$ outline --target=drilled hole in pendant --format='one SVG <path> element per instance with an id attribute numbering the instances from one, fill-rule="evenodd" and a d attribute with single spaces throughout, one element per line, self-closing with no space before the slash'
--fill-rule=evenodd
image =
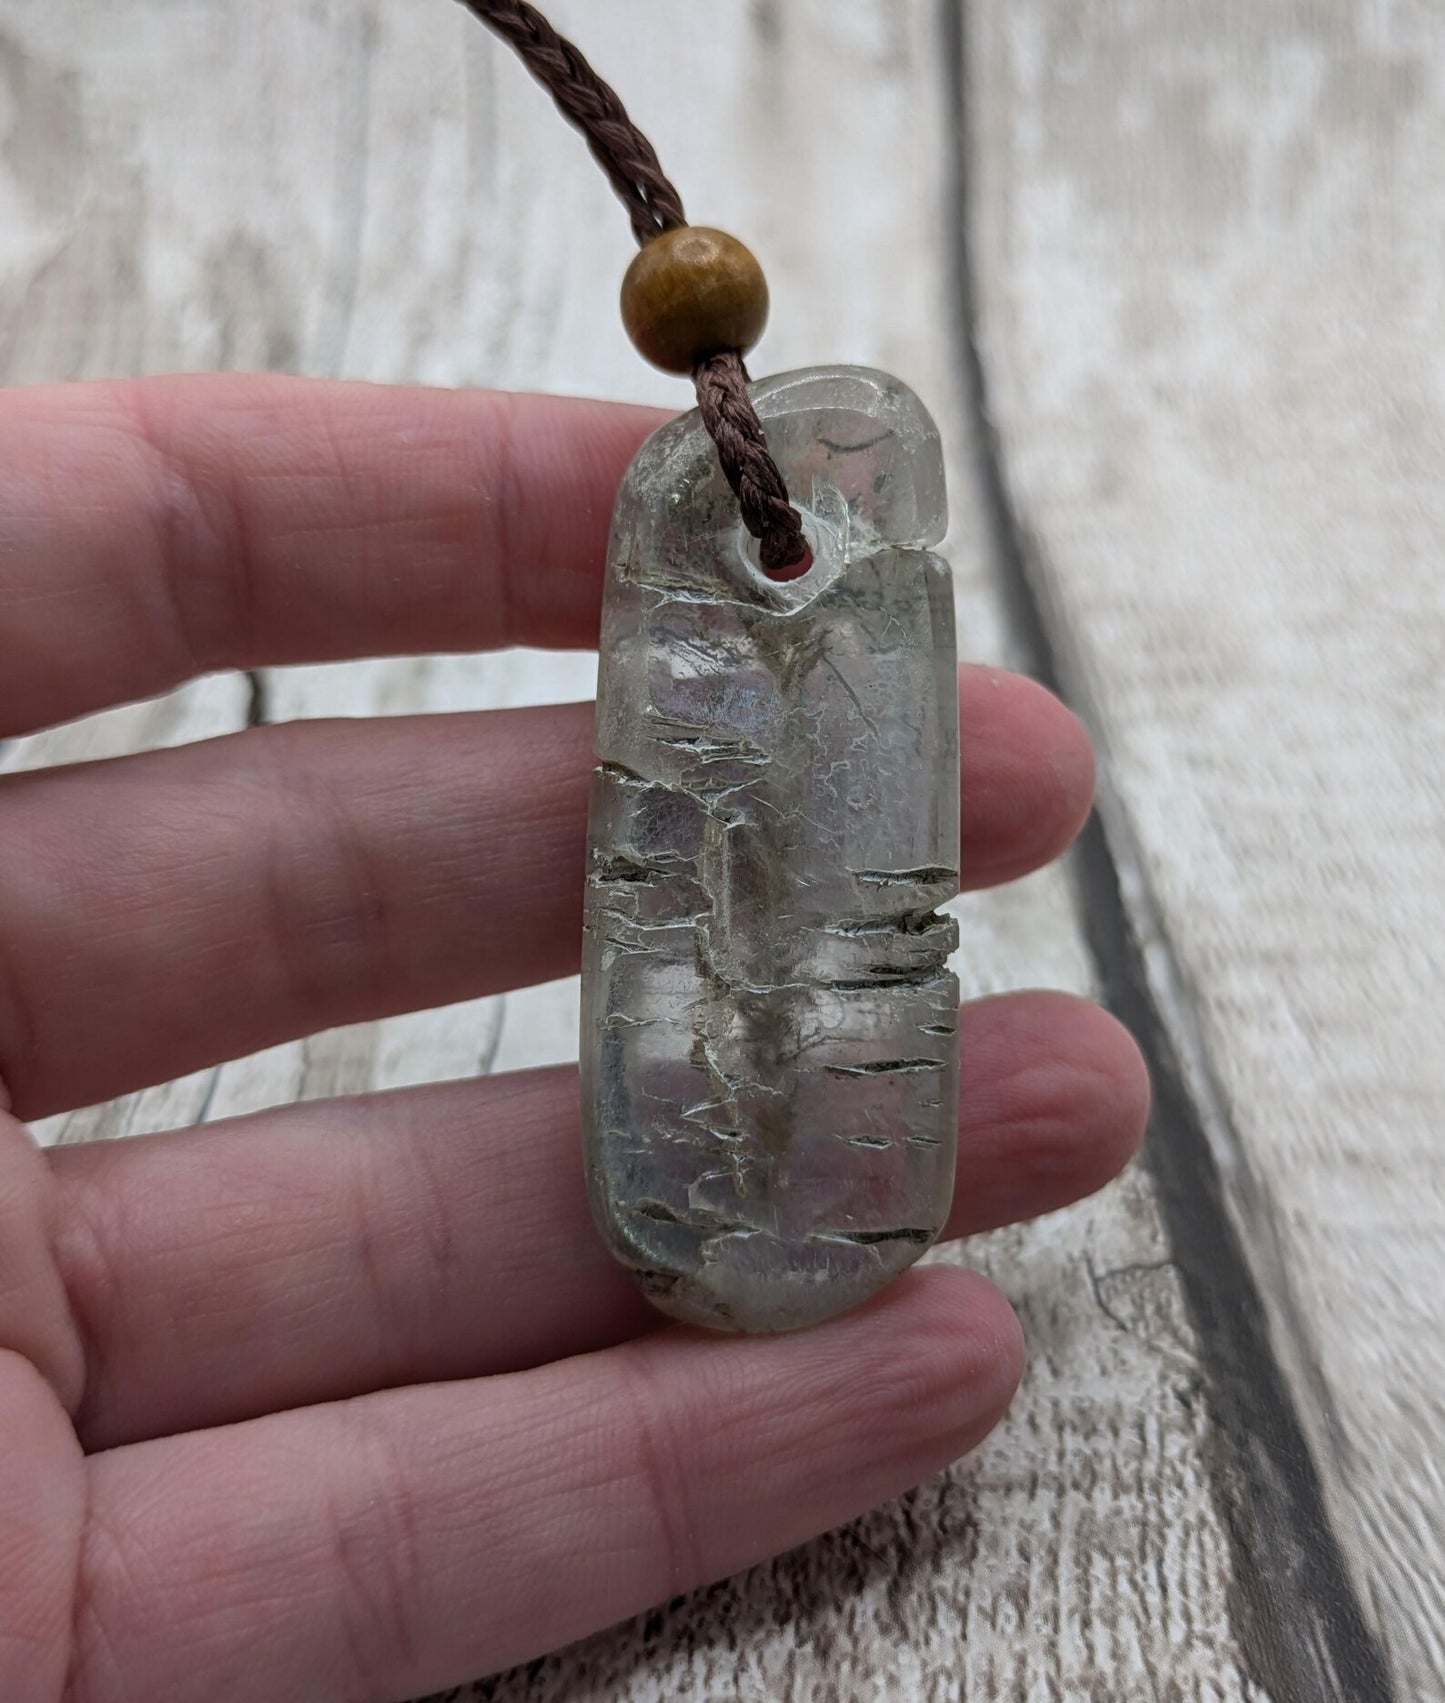
<path id="1" fill-rule="evenodd" d="M 737 546 L 752 573 L 767 585 L 803 589 L 797 584 L 811 574 L 816 577 L 841 555 L 839 544 L 829 523 L 814 514 L 810 509 L 800 506 L 799 512 L 803 530 L 804 552 L 798 561 L 771 571 L 762 565 L 760 540 L 748 533 L 739 521 L 737 529 Z"/>
<path id="2" fill-rule="evenodd" d="M 795 561 L 771 570 L 763 569 L 769 579 L 779 582 L 795 581 L 805 576 L 814 565 L 814 554 L 811 544 L 805 540 L 804 553 Z"/>

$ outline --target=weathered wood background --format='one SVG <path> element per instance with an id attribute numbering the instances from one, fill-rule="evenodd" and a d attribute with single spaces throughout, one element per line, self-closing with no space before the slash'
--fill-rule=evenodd
<path id="1" fill-rule="evenodd" d="M 1442 801 L 1445 498 L 1445 13 L 1435 0 L 724 0 L 553 0 L 552 13 L 617 81 L 698 215 L 756 243 L 776 302 L 760 368 L 849 359 L 894 368 L 930 402 L 950 444 L 961 633 L 970 654 L 1031 666 L 1061 684 L 1101 740 L 1102 814 L 1071 867 L 962 903 L 967 993 L 1034 982 L 1103 992 L 1142 1033 L 1160 1088 L 1147 1163 L 1097 1201 L 964 1249 L 1021 1307 L 1032 1363 L 1012 1418 L 973 1460 L 844 1532 L 479 1689 L 509 1701 L 931 1699 L 1208 1703 L 1445 1697 L 1445 1232 Z M 630 355 L 606 284 L 629 257 L 627 226 L 583 149 L 508 55 L 444 0 L 0 0 L 0 376 L 6 383 L 213 366 L 576 391 L 681 404 L 686 394 Z M 55 1141 L 169 1126 L 279 1101 L 573 1056 L 576 988 L 565 984 L 298 1042 L 47 1126 Z M 282 717 L 478 707 L 589 695 L 592 659 L 524 653 L 481 659 L 414 659 L 216 679 L 0 750 L 5 767 L 121 752 Z"/>

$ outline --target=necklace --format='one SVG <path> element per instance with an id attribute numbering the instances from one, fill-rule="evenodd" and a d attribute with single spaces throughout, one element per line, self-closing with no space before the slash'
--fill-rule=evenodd
<path id="1" fill-rule="evenodd" d="M 767 322 L 768 290 L 758 261 L 732 236 L 686 223 L 680 198 L 615 94 L 525 0 L 462 0 L 512 44 L 586 140 L 628 210 L 640 247 L 621 285 L 622 320 L 643 357 L 694 380 L 698 407 L 658 429 L 639 450 L 619 489 L 608 550 L 589 828 L 581 1047 L 583 1154 L 595 1220 L 609 1247 L 663 1312 L 711 1328 L 769 1332 L 811 1324 L 861 1301 L 918 1258 L 940 1229 L 951 1201 L 957 1125 L 957 980 L 947 966 L 958 928 L 936 908 L 959 890 L 957 687 L 950 571 L 932 551 L 947 523 L 942 458 L 936 426 L 908 387 L 875 369 L 825 365 L 751 382 L 743 360 Z"/>

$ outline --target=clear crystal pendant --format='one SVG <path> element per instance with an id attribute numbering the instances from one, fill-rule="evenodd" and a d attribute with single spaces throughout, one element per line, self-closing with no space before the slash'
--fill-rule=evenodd
<path id="1" fill-rule="evenodd" d="M 941 1229 L 951 1201 L 957 1126 L 957 980 L 945 963 L 958 933 L 935 908 L 958 891 L 959 827 L 957 693 L 951 581 L 946 563 L 928 551 L 946 528 L 945 490 L 938 432 L 917 398 L 895 378 L 867 369 L 828 366 L 779 375 L 752 387 L 770 447 L 802 512 L 814 561 L 802 578 L 780 582 L 764 575 L 696 411 L 666 424 L 640 450 L 619 492 L 609 549 L 590 822 L 581 1040 L 585 1161 L 594 1215 L 610 1248 L 665 1313 L 723 1330 L 778 1331 L 809 1324 L 860 1302 L 916 1259 Z"/>

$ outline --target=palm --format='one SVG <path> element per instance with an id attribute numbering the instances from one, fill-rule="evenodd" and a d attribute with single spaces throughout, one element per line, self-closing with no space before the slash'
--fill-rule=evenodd
<path id="1" fill-rule="evenodd" d="M 0 1695 L 18 1700 L 401 1697 L 525 1658 L 801 1541 L 903 1490 L 970 1448 L 1003 1412 L 1019 1373 L 1018 1331 L 1001 1296 L 955 1268 L 910 1273 L 872 1306 L 797 1338 L 719 1341 L 659 1325 L 590 1232 L 576 1157 L 576 1074 L 562 1068 L 278 1110 L 197 1131 L 41 1153 L 19 1123 L 326 1027 L 544 980 L 575 967 L 589 713 L 570 707 L 372 724 L 303 724 L 68 770 L 16 774 L 0 784 L 0 1066 L 14 1113 L 0 1122 Z M 246 380 L 199 379 L 12 393 L 0 409 L 0 736 L 157 691 L 203 669 L 390 652 L 590 642 L 610 493 L 651 415 L 605 406 Z M 1110 1176 L 1137 1143 L 1147 1093 L 1129 1040 L 1091 1006 L 1025 993 L 964 1010 L 965 1081 L 953 1236 L 1062 1205 Z M 1013 878 L 1062 850 L 1087 808 L 1091 764 L 1078 725 L 1037 687 L 990 671 L 964 671 L 965 871 L 974 886 Z"/>

